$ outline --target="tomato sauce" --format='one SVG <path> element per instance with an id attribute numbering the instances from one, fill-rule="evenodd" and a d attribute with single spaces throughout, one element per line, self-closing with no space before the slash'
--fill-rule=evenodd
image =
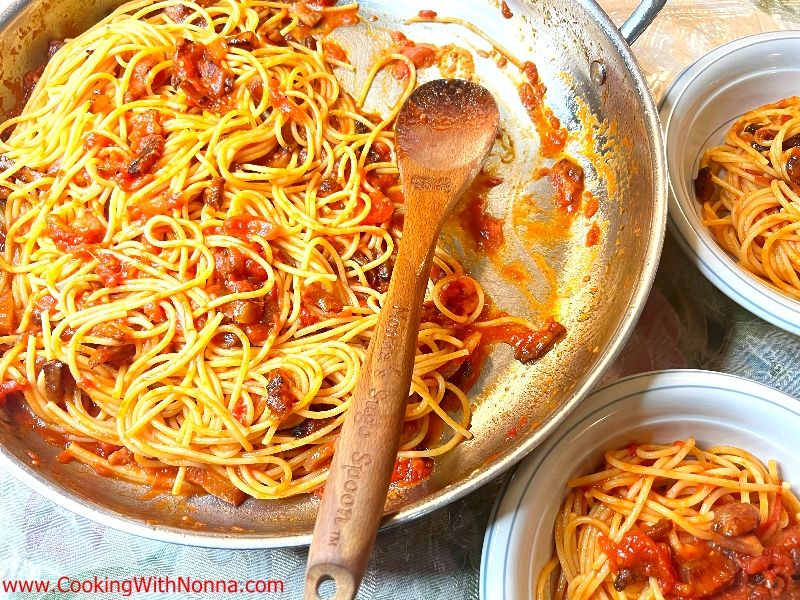
<path id="1" fill-rule="evenodd" d="M 608 556 L 612 572 L 616 573 L 622 568 L 636 568 L 641 570 L 644 575 L 656 577 L 662 593 L 668 594 L 675 585 L 677 576 L 671 561 L 671 551 L 667 544 L 654 542 L 648 535 L 636 530 L 632 530 L 625 534 L 619 544 L 615 544 L 607 536 L 600 536 L 599 543 L 601 550 Z"/>
<path id="2" fill-rule="evenodd" d="M 459 213 L 459 220 L 463 229 L 467 234 L 470 241 L 477 251 L 489 254 L 495 254 L 501 249 L 505 242 L 503 230 L 503 219 L 497 218 L 488 213 L 487 208 L 488 201 L 486 195 L 490 189 L 500 184 L 502 180 L 482 172 L 465 195 L 464 207 Z"/>
<path id="3" fill-rule="evenodd" d="M 102 241 L 107 229 L 96 216 L 86 211 L 73 220 L 71 224 L 66 224 L 60 216 L 50 214 L 46 219 L 48 235 L 59 250 L 66 252 L 74 251 L 86 245 L 96 244 Z"/>
<path id="4" fill-rule="evenodd" d="M 275 239 L 281 235 L 281 231 L 280 227 L 265 219 L 249 215 L 235 215 L 226 219 L 222 227 L 222 233 L 247 241 L 254 237 L 259 237 L 265 240 L 270 241 Z"/>
<path id="5" fill-rule="evenodd" d="M 279 82 L 275 79 L 270 79 L 269 84 L 269 95 L 270 105 L 276 109 L 288 119 L 296 121 L 302 121 L 307 118 L 304 112 L 281 91 L 279 89 Z"/>
<path id="6" fill-rule="evenodd" d="M 535 331 L 519 324 L 513 323 L 479 328 L 483 336 L 482 343 L 486 344 L 500 342 L 510 345 L 514 350 L 515 358 L 524 363 L 532 362 L 547 353 L 566 332 L 566 328 L 552 317 L 548 317 L 540 329 Z"/>
<path id="7" fill-rule="evenodd" d="M 328 58 L 342 62 L 348 62 L 348 57 L 346 53 L 339 44 L 335 42 L 330 40 L 323 41 L 323 49 L 325 53 Z"/>
<path id="8" fill-rule="evenodd" d="M 0 335 L 8 335 L 14 332 L 15 325 L 15 309 L 12 292 L 10 290 L 0 293 Z"/>
<path id="9" fill-rule="evenodd" d="M 437 55 L 435 47 L 428 44 L 417 44 L 400 32 L 392 32 L 391 36 L 397 47 L 392 49 L 392 53 L 401 54 L 409 58 L 417 69 L 425 68 L 433 66 L 436 62 Z M 407 65 L 401 62 L 397 62 L 393 68 L 393 76 L 397 79 L 402 81 L 407 79 L 410 75 Z"/>
<path id="10" fill-rule="evenodd" d="M 590 218 L 594 216 L 597 212 L 599 208 L 599 201 L 597 197 L 593 194 L 589 192 L 584 192 L 584 198 L 583 213 L 586 218 Z"/>
<path id="11" fill-rule="evenodd" d="M 586 241 L 585 243 L 587 247 L 592 247 L 598 244 L 600 239 L 601 231 L 597 223 L 596 222 L 591 225 L 589 230 L 586 236 Z"/>
<path id="12" fill-rule="evenodd" d="M 185 206 L 186 202 L 185 198 L 179 194 L 163 193 L 159 195 L 129 206 L 129 215 L 134 220 L 142 219 L 146 220 L 158 215 L 168 215 L 174 210 L 179 210 Z"/>
<path id="13" fill-rule="evenodd" d="M 184 92 L 191 103 L 202 108 L 222 113 L 226 111 L 229 105 L 230 95 L 233 91 L 235 77 L 223 61 L 227 50 L 227 44 L 221 39 L 207 46 L 184 38 L 178 42 L 173 58 L 173 68 L 172 81 L 174 85 Z"/>
<path id="14" fill-rule="evenodd" d="M 519 95 L 523 105 L 537 129 L 541 140 L 540 154 L 548 159 L 556 156 L 564 149 L 568 136 L 568 131 L 561 125 L 560 121 L 553 113 L 551 109 L 544 104 L 544 98 L 546 91 L 546 86 L 540 81 L 536 67 L 532 62 L 526 62 L 523 67 L 523 71 L 528 81 L 519 86 Z"/>
<path id="15" fill-rule="evenodd" d="M 792 525 L 774 535 L 762 538 L 747 534 L 737 538 L 745 545 L 756 544 L 761 552 L 756 556 L 724 548 L 718 544 L 731 544 L 738 536 L 722 536 L 713 544 L 704 540 L 688 540 L 675 550 L 665 541 L 660 541 L 663 536 L 657 524 L 645 532 L 636 528 L 629 530 L 617 544 L 604 535 L 599 540 L 600 548 L 608 558 L 612 573 L 615 577 L 615 588 L 622 592 L 629 584 L 651 576 L 656 578 L 662 594 L 670 600 L 713 598 L 720 600 L 776 599 L 795 600 L 800 597 L 800 525 Z M 763 551 L 758 544 L 764 542 Z"/>
<path id="16" fill-rule="evenodd" d="M 376 225 L 384 223 L 390 220 L 394 212 L 394 206 L 390 199 L 379 190 L 375 190 L 369 194 L 371 202 L 371 206 L 367 215 L 361 222 L 362 225 Z"/>
<path id="17" fill-rule="evenodd" d="M 408 488 L 417 485 L 429 477 L 433 469 L 433 461 L 429 458 L 397 458 L 391 480 L 392 484 L 400 488 Z"/>
<path id="18" fill-rule="evenodd" d="M 528 421 L 528 415 L 523 415 L 519 420 L 516 425 L 511 428 L 508 432 L 506 436 L 507 439 L 512 439 L 516 438 L 519 433 L 521 429 L 525 427 Z"/>
<path id="19" fill-rule="evenodd" d="M 339 27 L 356 26 L 359 22 L 358 9 L 355 5 L 353 8 L 347 8 L 342 10 L 332 11 L 325 11 L 321 26 L 321 32 L 326 35 Z"/>
<path id="20" fill-rule="evenodd" d="M 456 315 L 464 317 L 470 315 L 477 309 L 478 303 L 477 291 L 471 278 L 467 277 L 460 277 L 445 284 L 440 291 L 439 298 L 446 308 Z"/>
<path id="21" fill-rule="evenodd" d="M 554 199 L 556 207 L 570 214 L 576 213 L 579 209 L 584 188 L 584 173 L 582 168 L 570 159 L 566 158 L 560 160 L 551 168 L 549 176 L 550 182 L 554 189 Z"/>
<path id="22" fill-rule="evenodd" d="M 100 278 L 104 287 L 109 288 L 115 287 L 120 285 L 132 277 L 136 269 L 131 268 L 120 261 L 112 254 L 106 252 L 102 252 L 97 254 L 98 265 L 93 272 Z"/>

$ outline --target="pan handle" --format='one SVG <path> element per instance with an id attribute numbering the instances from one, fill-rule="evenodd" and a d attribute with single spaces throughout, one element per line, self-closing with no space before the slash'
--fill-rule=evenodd
<path id="1" fill-rule="evenodd" d="M 636 40 L 649 26 L 661 10 L 665 5 L 667 0 L 643 0 L 620 28 L 620 32 L 629 45 L 633 44 Z"/>

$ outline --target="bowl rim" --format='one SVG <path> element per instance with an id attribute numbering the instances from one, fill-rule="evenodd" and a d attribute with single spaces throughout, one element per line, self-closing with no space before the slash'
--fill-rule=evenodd
<path id="1" fill-rule="evenodd" d="M 763 383 L 733 374 L 715 371 L 695 369 L 670 369 L 638 373 L 618 379 L 598 388 L 586 399 L 581 408 L 564 421 L 551 437 L 524 461 L 519 464 L 500 490 L 490 513 L 482 547 L 479 593 L 480 600 L 489 600 L 494 597 L 508 597 L 506 588 L 509 574 L 508 558 L 510 554 L 514 520 L 523 510 L 523 505 L 531 485 L 546 457 L 560 445 L 573 430 L 597 414 L 607 410 L 611 405 L 634 397 L 667 389 L 684 388 L 712 388 L 727 393 L 732 392 L 751 396 L 763 402 L 768 402 L 789 411 L 800 420 L 800 400 L 782 391 Z M 511 525 L 501 527 L 498 516 L 510 501 L 515 505 L 509 511 L 513 516 Z M 503 553 L 492 554 L 493 547 L 497 541 L 505 544 Z M 594 448 L 602 447 L 603 442 L 593 443 Z M 490 582 L 494 593 L 489 593 Z M 502 593 L 497 596 L 498 586 Z M 556 494 L 559 503 L 562 497 Z"/>
<path id="2" fill-rule="evenodd" d="M 695 203 L 694 199 L 686 197 L 672 172 L 675 166 L 668 148 L 666 156 L 669 179 L 669 211 L 668 228 L 695 265 L 710 282 L 733 301 L 759 317 L 784 330 L 800 336 L 800 300 L 793 299 L 766 281 L 742 268 L 734 258 L 721 248 L 708 229 L 700 223 L 692 209 Z M 758 33 L 731 41 L 709 52 L 690 65 L 677 76 L 667 90 L 658 106 L 666 145 L 669 141 L 675 117 L 681 114 L 682 103 L 688 91 L 695 86 L 700 75 L 711 65 L 743 50 L 763 43 L 786 42 L 795 43 L 800 40 L 800 30 L 787 30 L 776 32 Z"/>

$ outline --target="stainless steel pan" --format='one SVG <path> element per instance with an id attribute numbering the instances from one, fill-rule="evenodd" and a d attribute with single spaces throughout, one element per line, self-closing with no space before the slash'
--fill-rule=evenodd
<path id="1" fill-rule="evenodd" d="M 470 22 L 520 60 L 534 60 L 548 89 L 547 102 L 573 133 L 569 149 L 587 172 L 587 188 L 598 197 L 603 233 L 596 248 L 585 246 L 585 223 L 575 227 L 568 239 L 542 239 L 524 233 L 543 213 L 524 214 L 526 207 L 546 212 L 552 205 L 552 191 L 546 179 L 534 182 L 530 173 L 546 164 L 538 155 L 538 140 L 518 98 L 516 87 L 492 60 L 475 57 L 475 73 L 500 101 L 504 129 L 515 145 L 515 160 L 499 173 L 506 181 L 489 197 L 492 212 L 506 214 L 507 251 L 499 262 L 466 253 L 465 260 L 496 303 L 511 313 L 539 316 L 524 293 L 501 275 L 501 262 L 519 261 L 529 273 L 528 291 L 539 301 L 557 294 L 556 311 L 568 328 L 568 337 L 534 366 L 524 366 L 513 360 L 509 347 L 498 346 L 472 393 L 474 437 L 437 462 L 432 478 L 423 485 L 390 497 L 386 524 L 397 524 L 430 512 L 470 492 L 505 471 L 538 445 L 592 388 L 628 338 L 646 299 L 657 267 L 666 218 L 666 182 L 662 142 L 655 106 L 628 46 L 652 20 L 666 0 L 645 0 L 619 32 L 594 0 L 506 0 L 514 18 L 504 19 L 497 0 L 404 0 L 364 0 L 361 15 L 376 15 L 378 20 L 363 19 L 359 27 L 335 32 L 357 65 L 364 67 L 391 30 L 400 30 L 414 40 L 490 51 L 487 41 L 469 30 L 453 25 L 406 23 L 421 9 L 434 9 L 442 16 L 456 16 Z M 318 503 L 309 497 L 269 502 L 250 500 L 236 509 L 209 497 L 186 501 L 165 496 L 144 500 L 141 488 L 101 477 L 80 464 L 61 465 L 54 461 L 55 450 L 32 433 L 16 431 L 0 414 L 0 464 L 26 484 L 61 505 L 87 517 L 122 530 L 167 541 L 230 548 L 273 547 L 308 543 Z M 118 2 L 107 0 L 13 0 L 0 14 L 0 110 L 10 110 L 23 73 L 41 62 L 48 40 L 77 34 L 107 14 Z M 378 81 L 376 102 L 391 91 L 392 81 Z M 42 458 L 40 468 L 31 467 L 26 451 L 31 449 Z M 354 86 L 364 69 L 344 80 L 345 86 Z M 458 236 L 448 235 L 448 243 L 459 251 Z M 550 268 L 555 279 L 544 276 Z"/>

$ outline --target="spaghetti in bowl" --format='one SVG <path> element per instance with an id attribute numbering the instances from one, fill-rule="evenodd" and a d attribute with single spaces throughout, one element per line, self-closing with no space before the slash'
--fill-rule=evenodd
<path id="1" fill-rule="evenodd" d="M 770 572 L 769 556 L 791 557 L 798 527 L 798 502 L 789 482 L 799 481 L 800 465 L 792 444 L 794 430 L 800 423 L 800 402 L 761 384 L 718 373 L 685 370 L 636 375 L 614 383 L 594 393 L 537 452 L 519 467 L 496 505 L 484 543 L 481 597 L 659 598 L 701 597 L 736 591 L 747 568 L 753 574 Z M 716 572 L 705 578 L 696 567 L 715 563 Z M 731 517 L 736 510 L 750 516 L 747 524 Z M 788 569 L 782 583 L 795 583 Z"/>
<path id="2" fill-rule="evenodd" d="M 701 272 L 724 293 L 740 305 L 777 326 L 796 334 L 800 333 L 800 295 L 797 253 L 798 201 L 786 168 L 793 132 L 780 140 L 774 156 L 768 151 L 761 152 L 770 136 L 791 120 L 792 98 L 800 91 L 795 84 L 800 69 L 793 57 L 800 46 L 798 31 L 755 35 L 732 42 L 699 59 L 676 79 L 659 107 L 668 143 L 667 157 L 670 174 L 670 225 L 674 235 Z M 774 123 L 767 121 L 757 143 L 751 132 L 760 129 L 758 119 L 772 110 L 782 111 Z"/>

